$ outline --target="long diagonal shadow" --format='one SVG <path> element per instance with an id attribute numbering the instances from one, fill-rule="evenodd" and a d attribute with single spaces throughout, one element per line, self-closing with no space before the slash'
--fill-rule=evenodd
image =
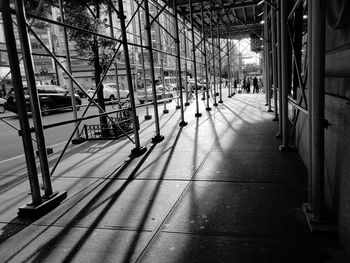
<path id="1" fill-rule="evenodd" d="M 26 262 L 31 260 L 35 262 L 42 262 L 47 259 L 60 242 L 62 242 L 65 237 L 69 235 L 72 229 L 71 226 L 77 223 L 89 213 L 91 207 L 99 200 L 100 196 L 110 188 L 114 184 L 115 180 L 126 168 L 134 159 L 132 158 L 126 161 L 124 166 L 115 173 L 111 173 L 112 177 L 106 179 L 110 179 L 94 196 L 67 224 L 59 233 L 44 245 L 41 246 L 23 261 Z M 112 205 L 118 198 L 128 185 L 133 179 L 136 172 L 149 155 L 154 148 L 151 147 L 143 157 L 138 164 L 130 176 L 115 194 L 109 202 L 109 204 L 97 217 L 84 235 L 72 249 L 63 262 L 69 262 L 79 250 L 81 246 L 93 232 L 94 228 L 106 214 Z M 52 226 L 56 222 L 76 207 L 72 206 L 63 213 L 51 224 L 39 233 L 20 250 L 19 251 L 23 250 L 24 248 L 28 246 L 38 238 Z M 95 186 L 89 191 L 91 192 L 97 189 L 106 182 L 103 180 Z M 4 262 L 10 262 L 17 254 L 16 253 Z M 76 205 L 85 199 L 85 196 L 76 201 Z"/>
<path id="2" fill-rule="evenodd" d="M 174 152 L 182 131 L 181 127 L 177 135 L 171 148 L 171 150 L 168 156 L 164 166 L 161 172 L 161 176 L 158 180 L 150 199 L 154 201 L 159 192 L 160 187 L 163 182 L 164 175 L 165 175 L 168 168 L 170 162 L 173 156 Z M 133 240 L 129 248 L 125 254 L 125 258 L 122 262 L 128 263 L 131 259 L 139 240 L 141 236 L 141 232 L 137 232 L 135 235 Z M 152 207 L 153 207 L 153 203 L 151 202 L 150 201 L 146 208 L 139 225 L 138 225 L 137 229 L 143 229 L 145 225 L 147 219 Z"/>

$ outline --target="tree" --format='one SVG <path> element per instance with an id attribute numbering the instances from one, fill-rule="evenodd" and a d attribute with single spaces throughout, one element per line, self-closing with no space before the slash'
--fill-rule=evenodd
<path id="1" fill-rule="evenodd" d="M 94 66 L 95 85 L 97 86 L 101 79 L 101 75 L 113 55 L 116 42 L 109 39 L 92 34 L 73 29 L 67 29 L 69 40 L 75 42 L 75 49 L 78 55 L 88 59 L 90 64 Z M 104 34 L 108 26 L 106 16 L 107 18 L 107 8 L 104 9 L 103 0 L 63 0 L 63 5 L 65 17 L 65 22 L 70 25 L 84 29 L 94 33 Z M 51 16 L 51 4 L 53 3 L 57 4 L 57 0 L 47 0 L 39 7 L 39 2 L 30 0 L 25 0 L 26 12 L 33 14 L 37 11 L 39 15 L 46 18 Z M 105 110 L 105 107 L 103 93 L 103 87 L 101 87 L 97 94 L 97 100 L 102 109 Z M 38 28 L 43 28 L 48 26 L 47 23 L 41 22 L 35 22 L 34 26 Z M 105 116 L 101 118 L 101 125 L 107 124 L 107 119 Z"/>
<path id="2" fill-rule="evenodd" d="M 75 50 L 81 57 L 88 58 L 90 62 L 94 67 L 95 85 L 97 86 L 101 79 L 101 75 L 114 53 L 115 41 L 78 30 L 68 29 L 68 33 L 69 39 L 75 43 Z M 89 31 L 95 33 L 104 34 L 108 26 L 106 16 L 107 9 L 103 9 L 102 0 L 88 0 L 84 1 L 78 0 L 66 0 L 64 3 L 64 7 L 66 23 Z M 97 91 L 97 100 L 102 109 L 105 110 L 105 107 L 103 93 L 103 86 Z M 101 126 L 107 123 L 107 117 L 101 117 Z"/>
<path id="3" fill-rule="evenodd" d="M 51 16 L 50 2 L 54 1 L 53 0 L 49 0 L 45 2 L 40 2 L 29 0 L 25 0 L 25 9 L 26 13 L 36 14 L 46 18 Z M 39 29 L 43 29 L 48 27 L 48 23 L 39 20 L 35 20 L 33 26 Z"/>

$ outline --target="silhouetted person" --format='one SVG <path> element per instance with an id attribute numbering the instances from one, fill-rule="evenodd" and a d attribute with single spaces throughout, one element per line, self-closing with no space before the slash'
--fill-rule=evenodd
<path id="1" fill-rule="evenodd" d="M 235 78 L 234 83 L 233 95 L 235 95 L 235 93 L 237 89 L 237 86 L 238 82 Z"/>
<path id="2" fill-rule="evenodd" d="M 3 83 L 1 84 L 0 97 L 1 97 L 5 98 L 6 94 L 6 88 L 4 84 Z"/>
<path id="3" fill-rule="evenodd" d="M 246 90 L 246 79 L 244 76 L 243 80 L 242 91 L 245 90 Z"/>
<path id="4" fill-rule="evenodd" d="M 249 93 L 250 93 L 250 80 L 248 77 L 246 84 L 246 92 Z"/>
<path id="5" fill-rule="evenodd" d="M 255 76 L 253 80 L 253 93 L 259 93 L 258 80 L 256 76 Z"/>

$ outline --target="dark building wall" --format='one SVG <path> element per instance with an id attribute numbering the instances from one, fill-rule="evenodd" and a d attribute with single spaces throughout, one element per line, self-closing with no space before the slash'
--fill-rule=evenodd
<path id="1" fill-rule="evenodd" d="M 329 121 L 330 125 L 325 131 L 325 171 L 324 180 L 325 184 L 326 204 L 329 209 L 338 217 L 338 232 L 343 248 L 350 254 L 350 151 L 350 69 L 350 62 L 348 52 L 350 55 L 350 25 L 346 25 L 341 29 L 332 29 L 327 23 L 326 34 L 326 67 L 325 90 L 325 119 Z M 299 121 L 297 131 L 296 142 L 300 153 L 305 163 L 308 164 L 308 120 L 306 116 L 302 115 Z M 346 10 L 346 15 L 348 16 L 350 10 Z"/>
<path id="2" fill-rule="evenodd" d="M 350 139 L 349 135 L 350 129 L 350 74 L 344 73 L 345 77 L 337 77 L 335 72 L 330 74 L 328 69 L 325 88 L 326 92 L 325 103 L 326 107 L 325 118 L 332 124 L 325 130 L 326 176 L 326 182 L 328 181 L 330 192 L 332 196 L 333 205 L 339 217 L 339 233 L 344 249 L 345 247 L 350 255 L 350 160 Z M 349 65 L 350 63 L 345 54 L 350 51 L 350 26 L 348 25 L 342 29 L 332 29 L 327 26 L 326 33 L 326 58 L 327 68 L 335 69 L 340 64 Z M 331 58 L 335 56 L 339 57 L 334 65 Z"/>

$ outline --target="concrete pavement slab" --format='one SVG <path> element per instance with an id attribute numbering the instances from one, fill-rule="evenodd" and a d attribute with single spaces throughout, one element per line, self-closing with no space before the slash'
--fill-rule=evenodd
<path id="1" fill-rule="evenodd" d="M 196 262 L 207 263 L 217 262 L 228 263 L 255 263 L 259 262 L 280 263 L 298 263 L 323 262 L 330 258 L 329 253 L 310 241 L 306 241 L 282 239 L 254 238 L 244 237 L 217 236 L 215 235 L 199 235 L 180 233 L 161 232 L 160 234 L 152 244 L 139 262 L 148 263 L 160 262 L 175 263 L 181 262 L 192 263 Z"/>
<path id="2" fill-rule="evenodd" d="M 9 263 L 28 262 L 48 262 L 52 263 L 67 262 L 77 263 L 85 262 L 89 263 L 104 262 L 134 262 L 151 237 L 150 233 L 146 231 L 126 231 L 111 229 L 87 228 L 72 227 L 66 226 L 61 227 L 55 226 L 45 226 L 31 225 L 21 232 L 20 236 L 17 235 L 10 238 L 0 246 L 1 261 Z"/>
<path id="3" fill-rule="evenodd" d="M 213 151 L 208 154 L 200 169 L 194 178 L 198 180 L 208 180 L 252 182 L 265 182 L 288 183 L 306 185 L 307 177 L 307 171 L 305 166 L 296 153 L 281 153 L 275 149 L 275 151 Z"/>
<path id="4" fill-rule="evenodd" d="M 143 230 L 153 230 L 164 218 L 170 210 L 180 195 L 185 186 L 185 182 L 180 182 L 148 180 L 121 180 L 105 179 L 92 187 L 85 189 L 63 203 L 48 215 L 36 221 L 37 224 L 49 225 L 53 224 L 61 226 L 97 227 L 104 228 Z"/>
<path id="5" fill-rule="evenodd" d="M 306 201 L 306 193 L 305 189 L 289 185 L 253 183 L 204 182 L 197 181 L 191 183 L 181 201 L 165 224 L 163 230 L 175 232 L 206 234 L 214 233 L 219 234 L 240 234 L 260 236 L 268 236 L 276 238 L 301 238 L 310 237 L 310 234 L 307 223 L 301 208 L 301 204 Z"/>

